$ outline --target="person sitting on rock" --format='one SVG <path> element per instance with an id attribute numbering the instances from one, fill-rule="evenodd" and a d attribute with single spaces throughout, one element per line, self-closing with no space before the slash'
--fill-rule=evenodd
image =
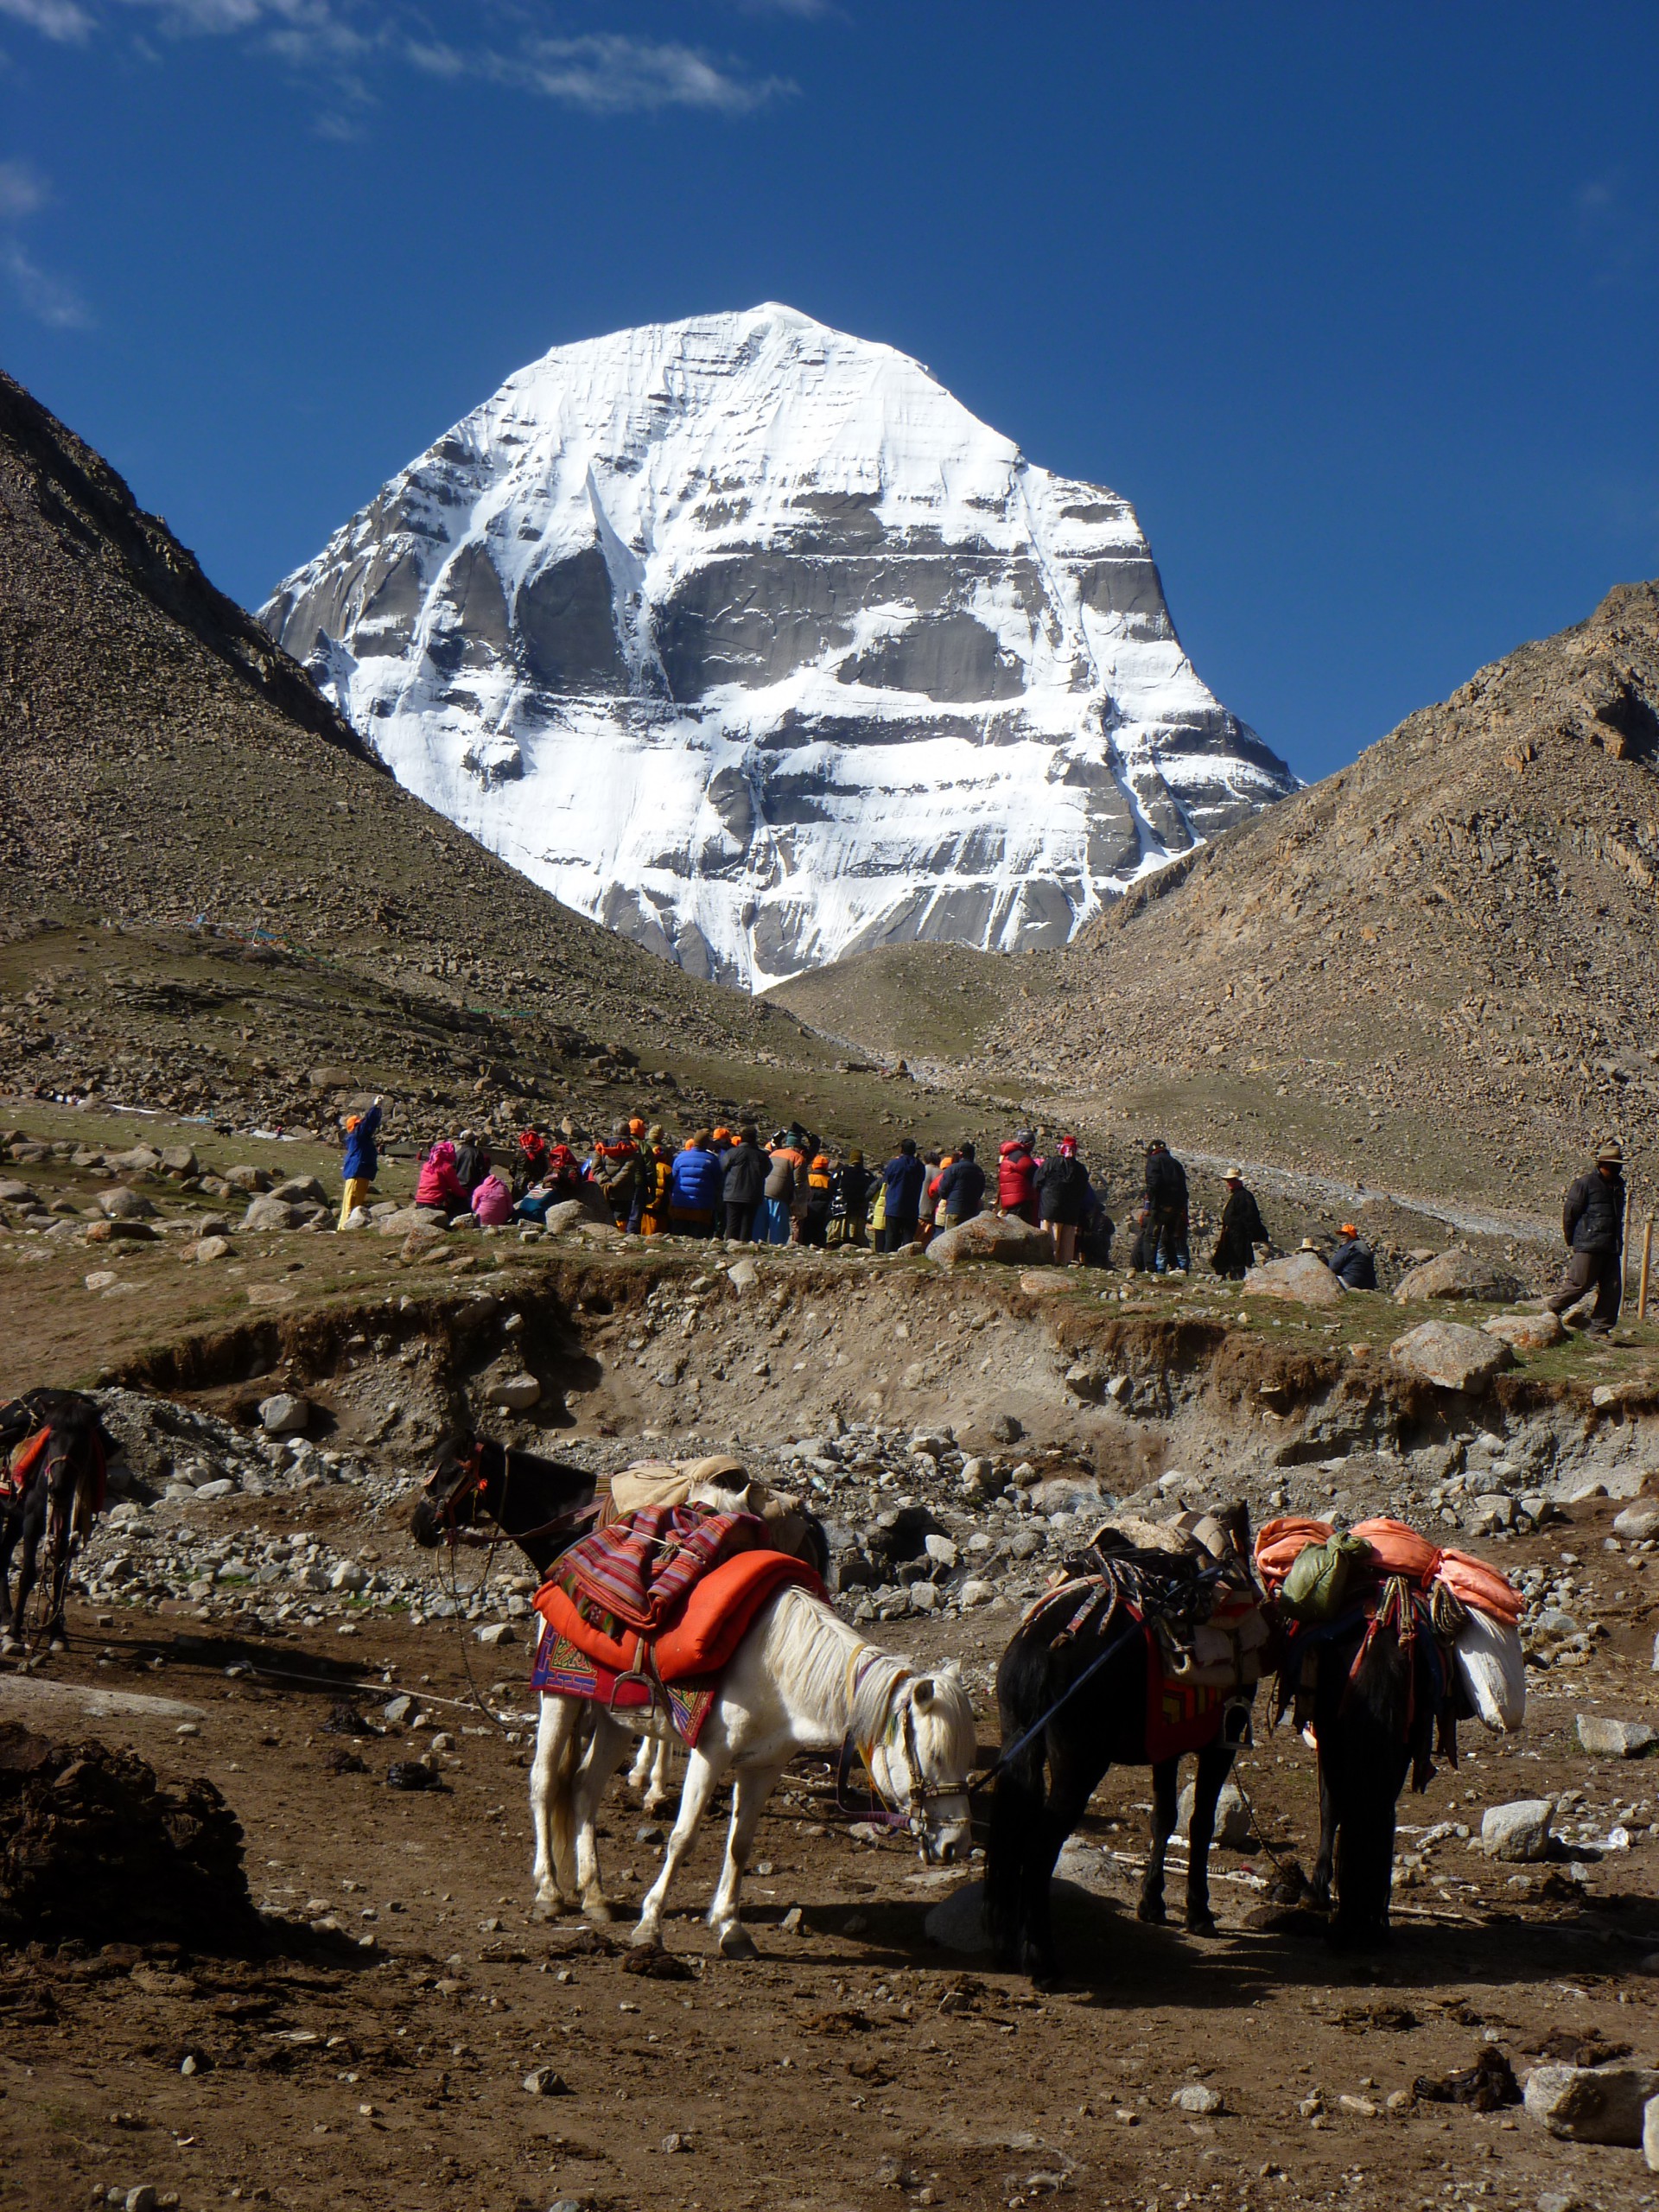
<path id="1" fill-rule="evenodd" d="M 513 1217 L 514 1202 L 510 1186 L 499 1170 L 493 1169 L 479 1181 L 473 1192 L 470 1210 L 474 1217 L 480 1225 L 500 1226 Z"/>
<path id="2" fill-rule="evenodd" d="M 455 1145 L 447 1139 L 435 1141 L 422 1160 L 414 1200 L 416 1209 L 439 1215 L 445 1221 L 455 1214 L 467 1211 L 468 1198 L 462 1190 L 455 1171 Z"/>
<path id="3" fill-rule="evenodd" d="M 1326 1264 L 1348 1290 L 1375 1291 L 1379 1287 L 1374 1251 L 1352 1223 L 1341 1225 L 1340 1240 L 1333 1249 Z"/>
<path id="4" fill-rule="evenodd" d="M 1615 1140 L 1601 1146 L 1592 1169 L 1575 1180 L 1567 1193 L 1563 1211 L 1563 1234 L 1569 1250 L 1569 1262 L 1560 1289 L 1546 1301 L 1548 1310 L 1561 1316 L 1594 1288 L 1597 1301 L 1586 1333 L 1608 1334 L 1618 1318 L 1623 1292 L 1623 1245 L 1626 1198 L 1621 1145 Z"/>
<path id="5" fill-rule="evenodd" d="M 1244 1184 L 1243 1169 L 1230 1168 L 1224 1179 L 1228 1192 L 1217 1241 L 1211 1260 L 1216 1273 L 1227 1280 L 1242 1281 L 1255 1262 L 1255 1246 L 1268 1244 L 1269 1238 L 1255 1198 Z"/>

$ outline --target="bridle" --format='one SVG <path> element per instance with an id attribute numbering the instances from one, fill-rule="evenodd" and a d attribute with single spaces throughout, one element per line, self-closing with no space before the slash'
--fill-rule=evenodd
<path id="1" fill-rule="evenodd" d="M 893 1676 L 888 1688 L 881 1733 L 863 1743 L 857 1741 L 850 1724 L 841 1750 L 836 1775 L 837 1808 L 851 1813 L 859 1809 L 844 1802 L 845 1789 L 855 1758 L 862 1764 L 875 1793 L 890 1809 L 873 1815 L 880 1822 L 895 1828 L 901 1827 L 919 1840 L 926 1840 L 928 1805 L 948 1798 L 960 1797 L 966 1813 L 970 1803 L 967 1779 L 952 1785 L 925 1781 L 915 1731 L 913 1701 L 904 1691 L 918 1678 L 912 1669 L 903 1666 Z M 848 1673 L 849 1717 L 855 1702 L 858 1688 L 872 1666 L 885 1656 L 870 1645 L 859 1644 L 849 1657 Z M 896 1731 L 900 1732 L 907 1784 L 902 1809 L 893 1785 L 891 1743 Z M 878 1753 L 887 1778 L 876 1769 Z"/>
<path id="2" fill-rule="evenodd" d="M 572 1533 L 600 1514 L 603 1501 L 569 1510 L 537 1526 L 508 1534 L 502 1521 L 512 1480 L 511 1456 L 504 1447 L 499 1498 L 492 1495 L 494 1478 L 484 1467 L 486 1440 L 476 1438 L 468 1451 L 458 1455 L 460 1476 L 441 1499 L 432 1501 L 432 1510 L 443 1540 L 453 1548 L 464 1544 L 493 1548 L 509 1542 L 521 1545 L 548 1535 Z M 484 1509 L 497 1524 L 493 1529 L 480 1529 L 458 1519 L 461 1504 L 474 1503 Z M 447 1468 L 441 1466 L 429 1476 L 422 1489 L 429 1497 Z"/>

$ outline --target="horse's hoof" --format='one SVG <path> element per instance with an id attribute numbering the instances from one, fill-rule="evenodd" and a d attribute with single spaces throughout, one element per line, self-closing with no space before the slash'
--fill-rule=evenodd
<path id="1" fill-rule="evenodd" d="M 662 1948 L 658 1929 L 642 1921 L 637 1924 L 628 1940 L 632 1946 L 639 1949 L 655 1949 Z"/>
<path id="2" fill-rule="evenodd" d="M 1211 1913 L 1207 1910 L 1198 1913 L 1188 1910 L 1185 1924 L 1187 1933 L 1201 1937 L 1214 1938 L 1219 1934 L 1217 1925 Z"/>
<path id="3" fill-rule="evenodd" d="M 1136 1918 L 1142 1923 L 1154 1925 L 1166 1925 L 1167 1916 L 1166 1905 L 1162 1897 L 1149 1898 L 1142 1897 L 1136 1906 Z"/>
<path id="4" fill-rule="evenodd" d="M 734 1923 L 721 1932 L 718 1942 L 719 1954 L 727 1960 L 752 1961 L 759 1956 L 758 1948 L 753 1938 L 741 1923 Z"/>
<path id="5" fill-rule="evenodd" d="M 67 1638 L 63 1637 L 54 1637 L 49 1643 L 48 1649 L 49 1653 L 59 1654 L 65 1652 L 67 1648 Z"/>
<path id="6" fill-rule="evenodd" d="M 21 1640 L 8 1634 L 0 1642 L 0 1656 L 19 1656 L 23 1652 L 24 1647 Z"/>
<path id="7" fill-rule="evenodd" d="M 596 1897 L 584 1902 L 582 1908 L 583 1916 L 591 1922 L 601 1925 L 609 1925 L 613 1918 L 613 1910 L 608 1902 L 602 1897 Z"/>
<path id="8" fill-rule="evenodd" d="M 545 1898 L 538 1897 L 532 1905 L 531 1917 L 533 1923 L 543 1923 L 553 1922 L 563 1916 L 568 1909 L 565 1900 L 560 1897 Z"/>

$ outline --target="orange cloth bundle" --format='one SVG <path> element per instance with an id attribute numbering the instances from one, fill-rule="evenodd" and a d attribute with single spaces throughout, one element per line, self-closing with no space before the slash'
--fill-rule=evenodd
<path id="1" fill-rule="evenodd" d="M 739 1554 L 709 1570 L 690 1589 L 677 1618 L 656 1635 L 652 1656 L 662 1681 L 671 1682 L 715 1672 L 728 1662 L 763 1605 L 785 1585 L 796 1585 L 821 1598 L 823 1587 L 812 1568 L 788 1555 L 766 1548 Z M 550 1628 L 594 1662 L 620 1675 L 639 1669 L 645 1639 L 629 1629 L 621 1639 L 612 1638 L 584 1618 L 557 1582 L 548 1582 L 537 1592 L 533 1603 Z"/>
<path id="2" fill-rule="evenodd" d="M 1352 1534 L 1370 1543 L 1383 1568 L 1390 1574 L 1402 1574 L 1425 1584 L 1437 1573 L 1442 1555 L 1439 1548 L 1423 1535 L 1405 1524 L 1389 1518 L 1376 1518 L 1355 1525 Z"/>
<path id="3" fill-rule="evenodd" d="M 1255 1539 L 1254 1554 L 1255 1567 L 1270 1595 L 1275 1595 L 1297 1558 L 1309 1545 L 1327 1543 L 1333 1532 L 1330 1523 L 1304 1516 L 1285 1516 L 1264 1522 Z"/>
<path id="4" fill-rule="evenodd" d="M 1442 1554 L 1437 1576 L 1465 1606 L 1514 1628 L 1525 1608 L 1525 1599 L 1501 1573 L 1487 1563 L 1471 1555 L 1450 1548 Z"/>

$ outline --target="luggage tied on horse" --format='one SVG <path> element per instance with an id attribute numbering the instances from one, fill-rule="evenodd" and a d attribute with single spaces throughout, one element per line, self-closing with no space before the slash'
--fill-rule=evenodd
<path id="1" fill-rule="evenodd" d="M 1116 1614 L 1140 1624 L 1147 1646 L 1147 1750 L 1153 1763 L 1198 1749 L 1214 1737 L 1219 1708 L 1236 1700 L 1247 1701 L 1259 1679 L 1271 1629 L 1247 1569 L 1221 1525 L 1209 1516 L 1184 1515 L 1171 1523 L 1153 1523 L 1119 1515 L 1100 1524 L 1083 1554 L 1067 1560 L 1060 1576 L 1027 1611 L 1021 1627 L 1065 1614 L 1054 1645 L 1082 1637 L 1103 1641 Z"/>
<path id="2" fill-rule="evenodd" d="M 1407 1525 L 1384 1517 L 1363 1522 L 1343 1537 L 1328 1522 L 1300 1516 L 1285 1516 L 1264 1524 L 1255 1539 L 1255 1561 L 1263 1585 L 1291 1618 L 1287 1662 L 1281 1672 L 1282 1709 L 1294 1694 L 1305 1704 L 1310 1697 L 1319 1643 L 1362 1617 L 1370 1624 L 1351 1672 L 1357 1674 L 1378 1626 L 1391 1626 L 1405 1644 L 1421 1633 L 1430 1637 L 1443 1704 L 1449 1700 L 1454 1666 L 1477 1715 L 1494 1732 L 1512 1732 L 1522 1726 L 1525 1706 L 1524 1659 L 1517 1626 L 1525 1600 L 1502 1573 L 1484 1561 L 1457 1550 L 1442 1549 Z M 1454 1765 L 1457 1753 L 1446 1724 L 1443 1747 Z"/>
<path id="3" fill-rule="evenodd" d="M 544 1623 L 531 1675 L 531 1688 L 538 1692 L 587 1699 L 619 1709 L 660 1704 L 680 1738 L 693 1747 L 717 1692 L 719 1676 L 764 1603 L 791 1582 L 822 1597 L 823 1586 L 811 1567 L 772 1547 L 766 1523 L 757 1516 L 680 1504 L 648 1506 L 595 1531 L 566 1551 L 533 1601 Z"/>

